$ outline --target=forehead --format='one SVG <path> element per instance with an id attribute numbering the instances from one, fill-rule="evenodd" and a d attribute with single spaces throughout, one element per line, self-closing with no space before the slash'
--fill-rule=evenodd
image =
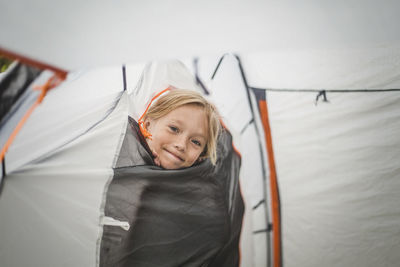
<path id="1" fill-rule="evenodd" d="M 167 122 L 172 122 L 176 123 L 185 128 L 195 133 L 205 136 L 207 136 L 208 127 L 208 123 L 206 113 L 204 107 L 198 105 L 192 104 L 188 104 L 179 107 L 173 110 L 164 116 L 160 118 L 165 120 Z"/>

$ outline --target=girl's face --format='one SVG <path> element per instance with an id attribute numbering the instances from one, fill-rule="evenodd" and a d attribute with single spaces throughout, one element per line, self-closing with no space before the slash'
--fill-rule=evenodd
<path id="1" fill-rule="evenodd" d="M 200 106 L 188 104 L 177 108 L 164 116 L 157 119 L 146 119 L 145 124 L 148 131 L 152 136 L 152 140 L 147 139 L 148 144 L 155 156 L 155 161 L 159 163 L 164 169 L 178 169 L 191 166 L 198 160 L 206 145 L 208 136 L 207 137 L 208 125 L 204 109 Z"/>

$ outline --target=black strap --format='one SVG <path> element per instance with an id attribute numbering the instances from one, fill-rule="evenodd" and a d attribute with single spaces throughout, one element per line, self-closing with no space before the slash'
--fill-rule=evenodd
<path id="1" fill-rule="evenodd" d="M 195 74 L 196 83 L 202 88 L 205 95 L 209 95 L 210 93 L 209 91 L 201 80 L 198 74 L 198 58 L 194 58 L 193 61 L 194 70 Z"/>
<path id="2" fill-rule="evenodd" d="M 2 177 L 5 177 L 6 175 L 6 170 L 5 159 L 5 155 L 2 161 Z"/>
<path id="3" fill-rule="evenodd" d="M 316 106 L 318 102 L 318 101 L 321 96 L 323 97 L 323 100 L 321 101 L 325 102 L 329 102 L 327 99 L 326 95 L 326 91 L 324 90 L 323 90 L 319 92 L 316 97 L 315 104 Z"/>
<path id="4" fill-rule="evenodd" d="M 125 65 L 122 65 L 123 82 L 123 90 L 126 91 L 127 89 L 126 73 L 126 69 Z"/>
<path id="5" fill-rule="evenodd" d="M 273 225 L 270 223 L 269 223 L 266 229 L 262 229 L 254 231 L 253 230 L 253 234 L 266 233 L 271 232 L 273 228 Z"/>
<path id="6" fill-rule="evenodd" d="M 2 176 L 0 178 L 0 196 L 2 191 L 5 175 L 6 177 L 6 171 L 5 160 L 5 156 L 2 161 Z"/>
<path id="7" fill-rule="evenodd" d="M 260 200 L 252 209 L 254 210 L 257 209 L 260 205 L 265 203 L 265 199 Z"/>
<path id="8" fill-rule="evenodd" d="M 216 74 L 216 73 L 218 70 L 224 58 L 227 54 L 224 54 L 220 59 L 212 75 L 211 80 L 213 80 Z"/>

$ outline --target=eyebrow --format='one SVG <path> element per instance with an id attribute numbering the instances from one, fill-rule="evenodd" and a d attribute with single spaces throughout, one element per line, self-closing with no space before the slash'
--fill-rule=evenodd
<path id="1" fill-rule="evenodd" d="M 207 140 L 206 136 L 199 132 L 195 132 L 194 134 L 196 137 L 200 137 L 204 139 L 205 140 Z M 178 119 L 171 119 L 170 123 L 177 123 L 178 125 L 178 126 L 182 125 L 182 121 Z"/>

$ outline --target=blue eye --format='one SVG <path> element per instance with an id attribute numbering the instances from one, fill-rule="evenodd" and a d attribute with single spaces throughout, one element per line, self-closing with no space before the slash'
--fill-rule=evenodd
<path id="1" fill-rule="evenodd" d="M 180 131 L 179 130 L 177 127 L 173 126 L 169 126 L 170 130 L 176 133 Z"/>
<path id="2" fill-rule="evenodd" d="M 192 144 L 193 143 L 198 146 L 201 146 L 201 143 L 200 142 L 196 140 L 192 140 Z"/>

